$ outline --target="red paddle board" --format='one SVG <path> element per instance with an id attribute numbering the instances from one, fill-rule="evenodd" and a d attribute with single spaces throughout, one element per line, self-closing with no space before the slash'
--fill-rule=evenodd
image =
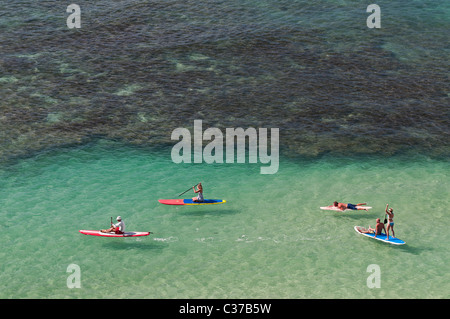
<path id="1" fill-rule="evenodd" d="M 80 233 L 87 235 L 97 236 L 104 237 L 132 237 L 147 236 L 151 233 L 149 232 L 126 232 L 123 234 L 119 234 L 108 232 L 109 233 L 104 233 L 98 230 L 79 230 Z"/>

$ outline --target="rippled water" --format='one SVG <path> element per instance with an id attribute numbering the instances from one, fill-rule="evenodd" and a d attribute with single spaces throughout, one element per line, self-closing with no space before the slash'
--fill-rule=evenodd
<path id="1" fill-rule="evenodd" d="M 168 151 L 151 152 L 108 143 L 101 143 L 87 147 L 56 151 L 23 161 L 0 172 L 0 200 L 3 221 L 0 227 L 2 298 L 354 298 L 448 298 L 449 286 L 447 266 L 449 262 L 447 225 L 448 187 L 448 163 L 424 158 L 409 160 L 397 158 L 387 161 L 378 158 L 340 159 L 333 158 L 299 162 L 282 160 L 279 173 L 272 175 L 261 175 L 256 164 L 174 164 L 167 155 Z M 359 235 L 353 229 L 354 225 L 373 226 L 376 218 L 383 218 L 386 202 L 395 210 L 396 236 L 406 241 L 406 245 L 398 247 L 375 241 Z M 197 180 L 203 181 L 206 198 L 223 198 L 228 202 L 221 205 L 193 206 L 168 206 L 159 204 L 156 199 L 175 198 Z M 149 237 L 129 238 L 104 238 L 79 234 L 78 229 L 99 229 L 108 227 L 110 218 L 121 214 L 129 231 L 153 231 Z M 333 212 L 318 209 L 335 201 L 366 202 L 374 208 L 369 211 Z M 77 264 L 81 273 L 81 289 L 67 288 L 67 266 Z M 381 270 L 381 287 L 372 289 L 367 287 L 367 266 L 377 264 Z M 186 199 L 194 196 L 192 192 L 187 192 Z M 121 289 L 110 289 L 111 284 Z"/>

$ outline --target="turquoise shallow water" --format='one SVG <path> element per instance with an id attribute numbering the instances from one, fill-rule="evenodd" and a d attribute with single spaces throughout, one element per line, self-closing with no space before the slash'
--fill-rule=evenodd
<path id="1" fill-rule="evenodd" d="M 1 298 L 449 298 L 448 264 L 450 260 L 448 226 L 448 162 L 421 157 L 413 158 L 385 158 L 379 157 L 302 159 L 294 160 L 281 159 L 279 173 L 272 175 L 259 175 L 259 164 L 174 164 L 170 157 L 170 149 L 148 150 L 133 148 L 110 142 L 101 141 L 81 147 L 61 149 L 42 153 L 2 168 L 0 172 L 0 201 L 2 220 L 0 227 L 0 266 Z M 376 218 L 383 218 L 386 202 L 395 210 L 396 235 L 408 243 L 403 246 L 392 246 L 360 236 L 353 229 L 354 225 L 373 226 Z M 173 198 L 199 180 L 203 182 L 206 198 L 224 198 L 227 204 L 190 207 L 164 206 L 156 201 L 161 198 Z M 124 218 L 128 230 L 155 232 L 148 237 L 111 239 L 87 236 L 78 233 L 78 229 L 98 229 L 108 227 L 110 218 L 118 215 Z M 322 211 L 317 207 L 329 204 L 335 200 L 346 202 L 366 202 L 374 208 L 368 212 L 353 211 L 341 213 Z M 69 264 L 78 264 L 81 272 L 81 288 L 68 289 L 66 282 Z M 381 270 L 381 287 L 371 289 L 366 285 L 369 264 L 378 264 Z"/>

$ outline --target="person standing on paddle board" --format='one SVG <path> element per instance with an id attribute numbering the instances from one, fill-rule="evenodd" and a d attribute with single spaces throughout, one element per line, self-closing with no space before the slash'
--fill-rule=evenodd
<path id="1" fill-rule="evenodd" d="M 202 184 L 200 183 L 199 183 L 195 186 L 197 186 L 197 190 L 196 190 L 194 185 L 193 187 L 194 193 L 198 193 L 197 197 L 193 197 L 192 200 L 194 202 L 202 202 L 204 201 L 203 192 Z"/>
<path id="2" fill-rule="evenodd" d="M 343 212 L 345 209 L 358 210 L 363 210 L 368 211 L 368 209 L 367 208 L 359 207 L 355 207 L 357 206 L 366 205 L 366 203 L 359 203 L 355 205 L 350 203 L 346 204 L 335 201 L 333 204 L 333 206 L 338 208 L 342 210 Z"/>
<path id="3" fill-rule="evenodd" d="M 104 233 L 109 232 L 113 232 L 117 234 L 123 234 L 125 231 L 125 225 L 121 218 L 121 216 L 119 216 L 115 219 L 119 222 L 115 224 L 114 225 L 111 221 L 111 228 L 102 230 L 100 231 Z"/>
<path id="4" fill-rule="evenodd" d="M 388 216 L 388 222 L 387 231 L 386 233 L 389 238 L 389 232 L 390 228 L 392 230 L 392 234 L 395 239 L 394 224 L 394 219 L 393 221 L 394 215 L 393 210 L 392 208 L 388 209 L 389 204 L 386 205 L 386 209 L 385 211 Z"/>

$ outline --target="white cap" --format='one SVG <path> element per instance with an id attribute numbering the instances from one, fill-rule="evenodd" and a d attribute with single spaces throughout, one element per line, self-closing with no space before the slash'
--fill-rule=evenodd
<path id="1" fill-rule="evenodd" d="M 115 219 L 117 220 L 121 220 L 121 216 L 119 216 Z"/>

